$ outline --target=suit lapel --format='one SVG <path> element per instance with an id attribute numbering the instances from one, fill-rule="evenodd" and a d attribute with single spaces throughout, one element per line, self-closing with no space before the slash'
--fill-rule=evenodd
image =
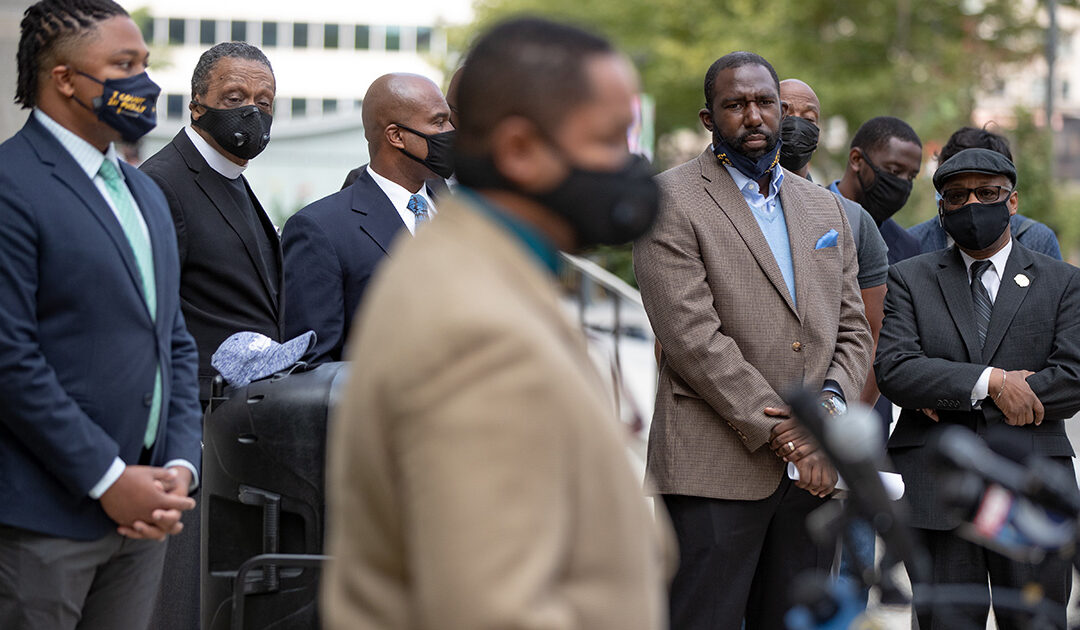
<path id="1" fill-rule="evenodd" d="M 121 162 L 121 168 L 130 191 L 146 224 L 150 239 L 156 290 L 156 313 L 164 313 L 162 301 L 165 294 L 167 261 L 165 257 L 166 246 L 163 240 L 169 232 L 162 222 L 165 216 L 152 210 L 150 198 L 150 190 L 143 185 L 133 174 L 136 169 Z M 160 321 L 164 318 L 158 317 L 155 323 L 157 327 L 161 327 Z M 138 285 L 141 293 L 142 286 L 141 281 Z M 145 295 L 143 301 L 145 303 Z"/>
<path id="2" fill-rule="evenodd" d="M 797 306 L 801 311 L 809 301 L 809 297 L 806 293 L 812 285 L 812 279 L 809 274 L 813 274 L 816 270 L 812 269 L 810 258 L 816 241 L 810 240 L 815 238 L 808 220 L 809 205 L 795 185 L 781 186 L 780 198 L 784 211 L 784 218 L 787 224 L 789 241 L 793 263 Z"/>
<path id="3" fill-rule="evenodd" d="M 698 157 L 706 191 L 732 224 L 766 276 L 781 295 L 792 312 L 798 314 L 771 249 L 749 207 L 730 175 L 720 164 L 712 153 L 707 150 Z"/>
<path id="4" fill-rule="evenodd" d="M 986 342 L 982 354 L 984 361 L 990 361 L 1004 337 L 1016 313 L 1029 291 L 1029 287 L 1022 287 L 1013 280 L 1022 271 L 1031 283 L 1037 280 L 1031 269 L 1033 261 L 1028 251 L 1014 241 L 993 306 L 987 332 Z"/>
<path id="5" fill-rule="evenodd" d="M 371 237 L 383 251 L 388 253 L 391 242 L 400 230 L 405 228 L 402 219 L 385 194 L 370 175 L 366 167 L 351 188 L 352 194 L 351 209 L 361 216 L 361 229 Z"/>
<path id="6" fill-rule="evenodd" d="M 53 165 L 52 175 L 64 186 L 68 188 L 85 205 L 107 234 L 119 254 L 148 317 L 150 312 L 146 307 L 140 273 L 136 264 L 133 251 L 117 218 L 97 187 L 84 171 L 51 133 L 31 115 L 26 128 L 30 140 L 43 162 Z"/>
<path id="7" fill-rule="evenodd" d="M 966 268 L 957 249 L 954 247 L 942 252 L 939 263 L 938 282 L 948 309 L 953 320 L 960 332 L 968 352 L 970 361 L 982 363 L 982 353 L 974 320 L 974 308 Z"/>
<path id="8" fill-rule="evenodd" d="M 262 262 L 254 234 L 246 218 L 242 214 L 242 209 L 237 207 L 231 195 L 225 186 L 224 177 L 211 168 L 188 137 L 186 131 L 182 129 L 174 138 L 173 143 L 185 161 L 190 170 L 195 171 L 195 181 L 240 240 L 252 263 L 258 271 L 267 295 L 277 295 L 271 286 L 267 270 Z"/>

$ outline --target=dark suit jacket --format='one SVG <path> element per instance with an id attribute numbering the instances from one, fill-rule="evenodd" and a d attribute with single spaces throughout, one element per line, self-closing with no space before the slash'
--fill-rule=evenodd
<path id="1" fill-rule="evenodd" d="M 1014 241 L 992 312 L 985 347 L 980 349 L 966 268 L 957 248 L 921 255 L 891 267 L 883 321 L 875 368 L 881 392 L 904 409 L 888 443 L 889 453 L 906 482 L 906 494 L 912 506 L 914 527 L 948 530 L 959 523 L 938 509 L 936 488 L 940 481 L 933 473 L 925 443 L 937 425 L 918 409 L 936 408 L 942 424 L 961 424 L 979 433 L 1005 422 L 1002 412 L 987 398 L 979 411 L 972 408 L 970 394 L 984 367 L 1034 371 L 1027 381 L 1046 409 L 1043 424 L 1016 429 L 1014 439 L 1038 455 L 1068 457 L 1074 455 L 1062 422 L 1080 410 L 1080 282 L 1080 269 L 1031 251 Z M 1021 274 L 1028 279 L 1028 287 L 1015 281 Z"/>
<path id="2" fill-rule="evenodd" d="M 51 535 L 83 540 L 97 539 L 116 527 L 89 493 L 117 456 L 132 465 L 140 458 L 159 356 L 163 380 L 162 414 L 150 463 L 158 466 L 177 458 L 200 465 L 201 414 L 197 396 L 196 347 L 186 328 L 179 302 L 179 267 L 175 235 L 164 196 L 153 182 L 138 170 L 121 163 L 122 172 L 148 226 L 153 251 L 157 299 L 156 320 L 152 320 L 144 300 L 138 268 L 123 230 L 101 193 L 56 138 L 32 116 L 22 130 L 0 146 L 0 260 L 0 507 L 0 523 Z"/>
<path id="3" fill-rule="evenodd" d="M 260 255 L 259 239 L 266 239 L 275 253 L 278 270 L 282 268 L 280 242 L 273 225 L 245 181 L 245 186 L 257 212 L 263 230 L 256 232 L 226 187 L 225 178 L 210 167 L 182 129 L 170 143 L 139 167 L 157 183 L 165 194 L 175 224 L 181 268 L 181 300 L 186 323 L 198 346 L 200 398 L 208 401 L 210 384 L 216 372 L 210 365 L 211 355 L 227 337 L 238 331 L 256 331 L 278 341 L 283 340 L 280 302 L 283 277 L 280 270 L 272 278 Z"/>
<path id="4" fill-rule="evenodd" d="M 386 255 L 393 240 L 405 227 L 398 212 L 365 168 L 363 172 L 351 186 L 304 207 L 286 222 L 282 235 L 284 253 L 286 302 L 285 319 L 286 336 L 292 337 L 313 329 L 319 339 L 309 360 L 314 363 L 341 360 L 353 317 L 375 270 Z M 429 186 L 429 194 L 435 195 Z"/>

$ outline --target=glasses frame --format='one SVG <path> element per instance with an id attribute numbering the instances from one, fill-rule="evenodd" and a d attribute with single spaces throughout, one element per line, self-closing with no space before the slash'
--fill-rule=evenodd
<path id="1" fill-rule="evenodd" d="M 944 210 L 951 211 L 957 210 L 965 206 L 972 193 L 975 193 L 975 197 L 978 203 L 996 203 L 1008 198 L 1017 189 L 998 185 L 984 185 L 972 188 L 956 187 L 949 188 L 940 192 L 940 202 Z M 984 189 L 997 189 L 996 198 L 992 201 L 983 201 L 980 197 L 978 191 Z M 959 204 L 950 204 L 946 199 L 949 193 L 957 193 L 962 191 L 964 193 L 963 202 Z"/>

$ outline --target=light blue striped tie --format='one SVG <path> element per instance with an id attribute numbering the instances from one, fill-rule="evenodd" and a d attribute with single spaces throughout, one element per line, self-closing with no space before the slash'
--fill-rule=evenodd
<path id="1" fill-rule="evenodd" d="M 418 194 L 412 194 L 407 205 L 407 209 L 413 212 L 415 216 L 416 228 L 429 219 L 429 207 L 425 198 Z"/>
<path id="2" fill-rule="evenodd" d="M 115 208 L 122 229 L 132 249 L 141 278 L 144 296 L 152 319 L 156 320 L 156 287 L 152 249 L 148 236 L 143 230 L 135 201 L 116 167 L 110 160 L 106 159 L 102 163 L 98 173 L 105 182 L 107 190 Z M 158 363 L 149 416 L 143 444 L 148 450 L 153 444 L 156 437 L 162 403 L 162 377 L 160 364 Z"/>
<path id="3" fill-rule="evenodd" d="M 989 269 L 992 263 L 988 260 L 981 260 L 972 262 L 971 271 L 971 288 L 975 314 L 975 321 L 980 341 L 980 347 L 984 345 L 992 312 L 992 302 L 985 286 L 981 280 L 982 275 Z"/>

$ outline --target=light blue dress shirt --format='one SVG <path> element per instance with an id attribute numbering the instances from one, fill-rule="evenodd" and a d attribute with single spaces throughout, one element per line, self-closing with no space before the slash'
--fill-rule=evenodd
<path id="1" fill-rule="evenodd" d="M 774 166 L 767 195 L 762 194 L 757 183 L 736 169 L 725 165 L 725 166 L 752 212 L 772 252 L 781 272 L 793 304 L 796 306 L 793 261 L 786 221 L 779 193 L 784 177 L 782 170 L 778 165 Z"/>

